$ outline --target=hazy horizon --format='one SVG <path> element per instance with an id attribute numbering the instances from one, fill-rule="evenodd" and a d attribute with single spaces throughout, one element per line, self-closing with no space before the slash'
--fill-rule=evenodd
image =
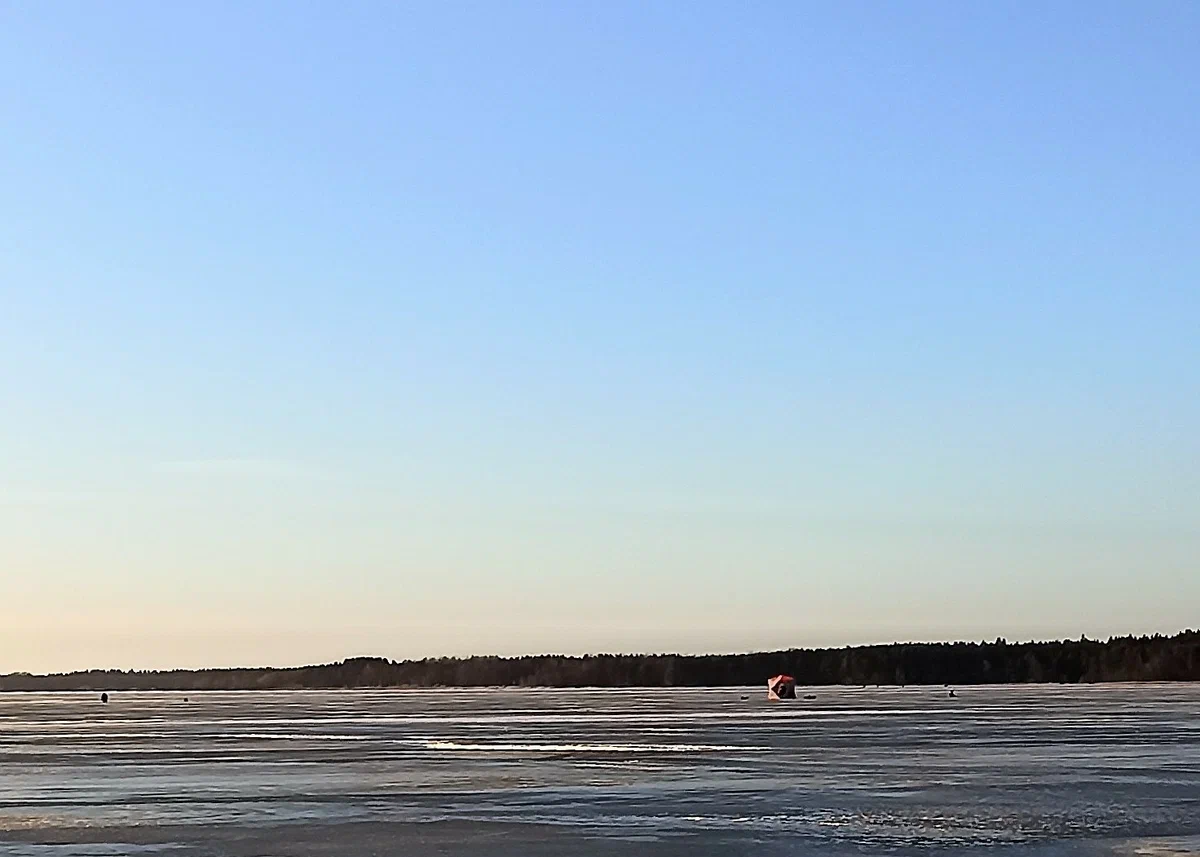
<path id="1" fill-rule="evenodd" d="M 13 1 L 0 11 L 0 184 L 0 672 L 312 663 L 352 656 L 595 651 L 742 651 L 915 639 L 1069 638 L 1179 631 L 1200 616 L 1200 114 L 1200 4 L 980 6 L 933 0 L 889 7 L 851 1 L 826 8 L 465 3 L 451 7 L 250 3 L 71 5 Z"/>
<path id="2" fill-rule="evenodd" d="M 398 662 L 442 658 L 500 657 L 505 658 L 534 657 L 573 657 L 599 655 L 638 656 L 678 655 L 682 656 L 735 655 L 795 649 L 834 649 L 894 645 L 915 645 L 945 643 L 990 643 L 1001 637 L 1010 645 L 1078 640 L 1081 636 L 1093 641 L 1103 641 L 1117 637 L 1160 635 L 1170 637 L 1193 630 L 1183 627 L 1172 630 L 1130 631 L 1117 634 L 1090 635 L 1086 634 L 1062 637 L 1037 636 L 1013 637 L 1000 634 L 992 637 L 972 638 L 968 637 L 881 639 L 853 642 L 782 645 L 739 649 L 639 650 L 595 648 L 589 650 L 565 651 L 542 650 L 431 652 L 398 656 L 380 652 L 357 651 L 347 654 L 293 662 L 229 663 L 160 664 L 132 663 L 127 665 L 83 666 L 50 670 L 0 670 L 0 674 L 26 673 L 43 674 L 85 672 L 96 670 L 179 670 L 196 671 L 230 669 L 286 669 L 338 663 L 357 658 L 379 658 Z"/>

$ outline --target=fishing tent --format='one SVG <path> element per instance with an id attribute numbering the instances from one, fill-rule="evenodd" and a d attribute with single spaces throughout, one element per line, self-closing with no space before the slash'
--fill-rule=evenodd
<path id="1" fill-rule="evenodd" d="M 795 679 L 787 675 L 777 675 L 767 681 L 768 699 L 776 701 L 786 699 L 796 699 L 796 693 Z"/>

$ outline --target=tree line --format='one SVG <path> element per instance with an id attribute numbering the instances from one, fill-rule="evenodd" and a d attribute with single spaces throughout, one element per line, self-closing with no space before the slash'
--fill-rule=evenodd
<path id="1" fill-rule="evenodd" d="M 1173 636 L 1127 636 L 1107 639 L 1012 643 L 1000 638 L 993 642 L 911 643 L 721 655 L 646 654 L 548 655 L 512 657 L 484 656 L 397 661 L 367 656 L 329 664 L 292 668 L 244 668 L 153 671 L 98 670 L 48 675 L 17 673 L 0 676 L 0 691 L 104 690 L 223 690 L 324 689 L 375 687 L 686 687 L 759 685 L 774 674 L 787 673 L 806 685 L 978 684 L 1044 682 L 1063 683 L 1130 681 L 1200 681 L 1200 631 L 1188 630 Z"/>

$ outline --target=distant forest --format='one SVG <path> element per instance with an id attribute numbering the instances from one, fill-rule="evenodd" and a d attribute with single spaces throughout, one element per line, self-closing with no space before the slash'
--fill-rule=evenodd
<path id="1" fill-rule="evenodd" d="M 1174 636 L 1115 637 L 1106 641 L 1080 640 L 1047 642 L 915 643 L 725 655 L 684 655 L 670 654 L 440 658 L 397 662 L 381 658 L 355 658 L 332 664 L 293 668 L 249 668 L 155 671 L 93 671 L 51 675 L 12 674 L 0 676 L 0 691 L 101 690 L 238 690 L 388 687 L 684 687 L 761 685 L 772 675 L 786 672 L 805 685 L 983 684 L 1041 682 L 1064 683 L 1127 681 L 1200 681 L 1200 631 L 1186 631 Z"/>

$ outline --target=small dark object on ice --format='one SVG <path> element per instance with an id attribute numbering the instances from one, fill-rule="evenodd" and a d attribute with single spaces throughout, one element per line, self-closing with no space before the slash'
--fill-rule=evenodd
<path id="1" fill-rule="evenodd" d="M 108 694 L 106 692 L 101 694 L 100 698 L 101 704 L 107 704 L 109 700 Z"/>

